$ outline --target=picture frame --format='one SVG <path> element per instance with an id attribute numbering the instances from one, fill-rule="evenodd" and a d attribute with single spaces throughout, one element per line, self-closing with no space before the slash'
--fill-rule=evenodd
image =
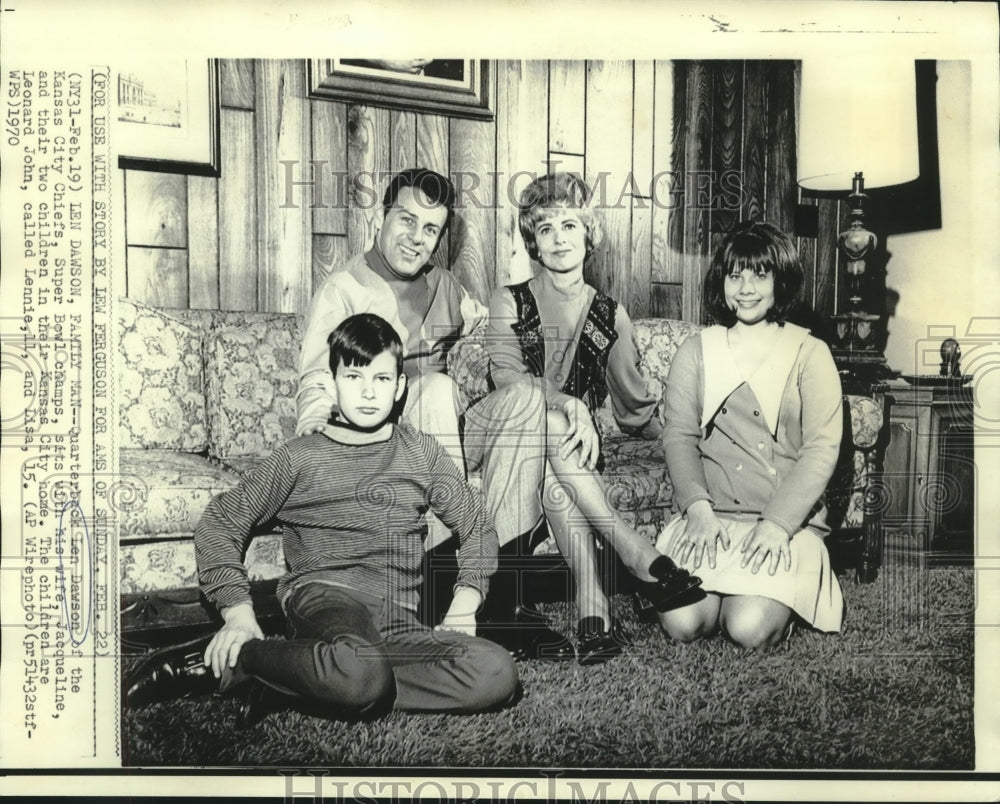
<path id="1" fill-rule="evenodd" d="M 118 100 L 115 125 L 115 143 L 119 168 L 218 177 L 221 163 L 219 66 L 218 59 L 189 59 L 170 62 L 147 62 L 112 69 Z"/>
<path id="2" fill-rule="evenodd" d="M 414 60 L 391 62 L 379 60 L 329 58 L 312 60 L 307 63 L 307 82 L 310 98 L 321 99 L 378 106 L 488 121 L 494 119 L 495 93 L 493 64 L 488 60 Z M 419 72 L 407 72 L 420 64 L 426 65 Z"/>

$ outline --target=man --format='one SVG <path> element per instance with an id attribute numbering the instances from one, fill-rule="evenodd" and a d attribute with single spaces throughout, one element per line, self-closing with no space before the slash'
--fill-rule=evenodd
<path id="1" fill-rule="evenodd" d="M 537 473 L 521 471 L 526 461 L 539 460 L 538 440 L 544 438 L 545 406 L 543 394 L 526 383 L 490 394 L 475 405 L 475 416 L 468 416 L 464 442 L 460 435 L 461 402 L 455 383 L 445 374 L 447 353 L 457 340 L 485 322 L 489 312 L 448 272 L 429 263 L 453 218 L 456 193 L 449 179 L 425 168 L 412 168 L 393 176 L 385 192 L 374 247 L 332 271 L 312 299 L 306 318 L 297 399 L 297 435 L 321 432 L 331 417 L 337 400 L 327 355 L 327 337 L 348 315 L 374 313 L 390 323 L 402 340 L 407 389 L 401 417 L 416 428 L 436 438 L 460 470 L 481 468 L 487 507 L 494 520 L 502 551 L 499 589 L 494 593 L 511 605 L 498 605 L 494 618 L 513 627 L 489 632 L 520 657 L 573 658 L 572 644 L 549 628 L 542 617 L 518 606 L 517 591 L 504 592 L 504 555 L 522 550 L 539 522 L 529 517 L 536 506 L 522 504 L 528 495 L 538 495 L 538 486 L 525 481 Z M 439 546 L 449 535 L 440 522 L 431 519 L 428 548 Z"/>

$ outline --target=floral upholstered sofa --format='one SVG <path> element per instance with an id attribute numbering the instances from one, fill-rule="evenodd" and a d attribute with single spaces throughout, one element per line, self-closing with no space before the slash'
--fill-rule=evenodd
<path id="1" fill-rule="evenodd" d="M 152 308 L 123 298 L 118 306 L 120 332 L 118 397 L 120 402 L 119 479 L 113 498 L 120 530 L 121 586 L 123 609 L 134 624 L 153 623 L 163 612 L 157 610 L 156 599 L 197 606 L 197 579 L 192 536 L 198 519 L 211 497 L 237 484 L 239 477 L 294 433 L 296 377 L 303 318 L 297 315 Z M 869 579 L 877 569 L 881 543 L 876 500 L 885 420 L 884 402 L 879 396 L 845 396 L 845 438 L 840 467 L 828 494 L 833 526 L 857 537 L 862 546 L 859 576 Z M 608 487 L 613 502 L 651 540 L 669 512 L 672 492 L 660 444 L 626 436 L 618 429 L 607 403 L 597 417 L 603 440 Z M 699 327 L 684 321 L 642 318 L 634 323 L 641 371 L 652 391 L 660 397 L 672 357 L 680 343 Z M 449 370 L 468 402 L 486 394 L 486 353 L 479 332 L 459 341 L 449 356 Z M 245 558 L 252 582 L 274 581 L 285 569 L 280 536 L 271 530 L 256 535 Z M 543 543 L 541 551 L 555 549 Z"/>

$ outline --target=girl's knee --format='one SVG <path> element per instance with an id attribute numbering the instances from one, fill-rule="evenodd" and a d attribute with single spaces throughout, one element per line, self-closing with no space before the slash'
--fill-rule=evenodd
<path id="1" fill-rule="evenodd" d="M 789 616 L 780 617 L 769 613 L 747 609 L 735 613 L 729 612 L 722 622 L 723 630 L 727 637 L 735 643 L 747 649 L 761 649 L 773 647 L 780 643 L 784 637 Z"/>
<path id="2" fill-rule="evenodd" d="M 717 628 L 717 622 L 706 616 L 697 612 L 682 609 L 669 612 L 663 612 L 658 615 L 661 628 L 671 640 L 684 643 L 690 643 L 713 635 Z"/>

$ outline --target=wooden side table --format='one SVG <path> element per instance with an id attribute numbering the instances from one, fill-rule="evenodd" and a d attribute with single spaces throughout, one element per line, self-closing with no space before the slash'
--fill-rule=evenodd
<path id="1" fill-rule="evenodd" d="M 894 398 L 890 418 L 890 441 L 886 451 L 884 481 L 887 491 L 883 521 L 887 550 L 918 551 L 932 563 L 971 563 L 974 547 L 975 485 L 973 403 L 971 387 L 954 384 L 937 385 L 909 384 L 898 380 L 890 383 L 889 394 Z"/>

